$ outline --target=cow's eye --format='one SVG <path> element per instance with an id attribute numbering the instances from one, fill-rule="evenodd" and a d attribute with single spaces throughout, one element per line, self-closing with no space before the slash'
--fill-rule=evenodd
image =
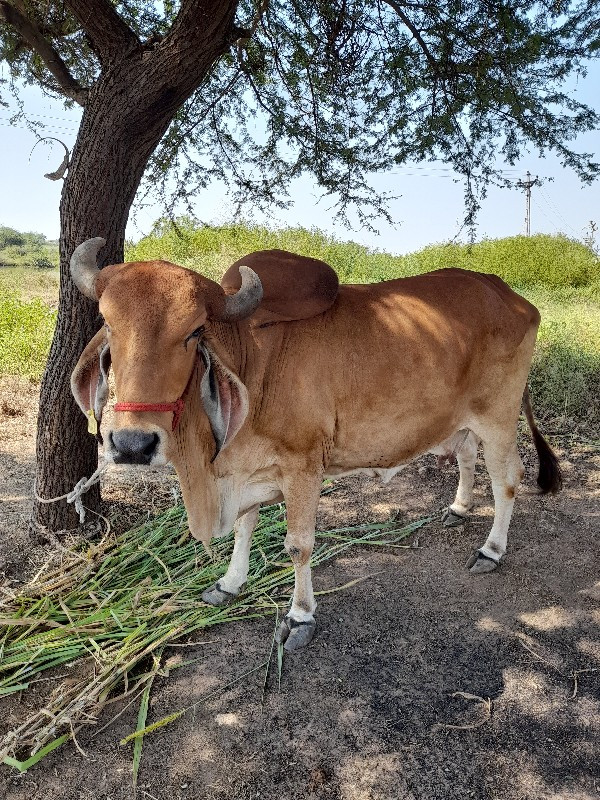
<path id="1" fill-rule="evenodd" d="M 187 337 L 186 338 L 184 343 L 187 349 L 187 344 L 189 340 L 194 339 L 198 339 L 203 334 L 205 330 L 204 326 L 201 326 L 196 329 Z"/>

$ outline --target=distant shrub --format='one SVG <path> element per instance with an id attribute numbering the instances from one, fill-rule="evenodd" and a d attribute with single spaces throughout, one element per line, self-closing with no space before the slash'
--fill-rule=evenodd
<path id="1" fill-rule="evenodd" d="M 25 267 L 31 266 L 49 269 L 58 265 L 58 242 L 49 242 L 43 234 L 32 232 L 21 233 L 11 228 L 0 226 L 0 266 Z"/>
<path id="2" fill-rule="evenodd" d="M 517 288 L 541 310 L 542 319 L 530 379 L 536 414 L 542 419 L 572 419 L 585 425 L 600 426 L 600 279 L 598 262 L 591 250 L 565 237 L 535 236 L 482 242 L 475 245 L 431 246 L 418 253 L 402 257 L 378 252 L 352 242 L 342 242 L 319 231 L 296 228 L 273 231 L 265 227 L 235 224 L 204 228 L 186 219 L 178 221 L 179 234 L 170 222 L 159 222 L 153 233 L 136 244 L 127 244 L 126 256 L 128 260 L 161 258 L 196 269 L 217 280 L 234 260 L 253 250 L 282 248 L 325 260 L 334 267 L 344 282 L 367 282 L 398 277 L 447 266 L 459 266 L 498 274 Z M 43 370 L 56 317 L 48 305 L 55 303 L 58 291 L 58 276 L 55 272 L 20 268 L 0 270 L 0 374 L 16 374 L 39 378 Z"/>
<path id="3" fill-rule="evenodd" d="M 600 350 L 596 350 L 570 335 L 565 336 L 557 323 L 553 322 L 554 329 L 551 334 L 548 330 L 541 332 L 537 343 L 529 379 L 536 415 L 541 418 L 557 418 L 561 421 L 585 423 L 597 431 L 600 424 Z"/>
<path id="4" fill-rule="evenodd" d="M 38 298 L 23 303 L 16 292 L 3 291 L 0 295 L 0 375 L 8 374 L 19 375 L 33 379 L 39 379 L 43 371 L 49 350 L 57 314 Z"/>
<path id="5" fill-rule="evenodd" d="M 405 257 L 412 274 L 421 273 L 445 267 L 459 267 L 498 275 L 510 285 L 520 287 L 540 285 L 550 287 L 579 287 L 588 285 L 600 279 L 600 261 L 591 248 L 563 235 L 550 235 L 541 234 L 530 237 L 518 236 L 493 240 L 486 240 L 470 245 L 458 244 L 434 245 Z"/>
<path id="6" fill-rule="evenodd" d="M 218 226 L 200 226 L 191 219 L 184 218 L 177 221 L 175 226 L 170 220 L 159 220 L 152 233 L 136 244 L 128 243 L 126 250 L 126 260 L 142 260 L 159 258 L 202 271 L 207 276 L 218 280 L 233 262 L 252 251 L 268 249 L 283 249 L 326 261 L 336 270 L 342 282 L 370 282 L 406 275 L 403 257 L 379 252 L 353 242 L 343 242 L 316 229 L 290 228 L 276 230 L 241 223 Z"/>
<path id="7" fill-rule="evenodd" d="M 160 258 L 199 270 L 217 281 L 230 264 L 247 253 L 257 250 L 278 248 L 321 259 L 329 263 L 344 283 L 365 283 L 412 275 L 447 267 L 455 267 L 497 274 L 512 286 L 583 287 L 600 281 L 600 261 L 591 248 L 562 235 L 519 236 L 479 242 L 472 245 L 459 244 L 433 245 L 406 256 L 396 256 L 368 248 L 353 242 L 343 242 L 316 229 L 292 228 L 276 230 L 241 223 L 218 226 L 202 226 L 187 217 L 174 224 L 168 220 L 159 220 L 152 233 L 136 244 L 128 244 L 125 255 L 128 260 Z"/>
<path id="8" fill-rule="evenodd" d="M 10 246 L 18 246 L 26 244 L 24 235 L 14 229 L 4 226 L 0 226 L 0 249 Z"/>
<path id="9" fill-rule="evenodd" d="M 541 322 L 529 380 L 536 412 L 540 417 L 569 419 L 588 424 L 597 429 L 600 424 L 600 298 L 599 285 L 595 284 L 581 289 L 559 289 L 535 288 L 523 290 L 523 294 L 541 311 Z"/>
<path id="10" fill-rule="evenodd" d="M 53 269 L 55 266 L 49 258 L 45 255 L 41 255 L 32 259 L 32 266 L 38 269 Z"/>

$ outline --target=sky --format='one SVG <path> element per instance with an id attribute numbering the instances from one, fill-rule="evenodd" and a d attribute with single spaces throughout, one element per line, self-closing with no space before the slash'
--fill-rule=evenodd
<path id="1" fill-rule="evenodd" d="M 316 227 L 343 240 L 352 240 L 376 249 L 399 254 L 412 252 L 429 244 L 466 239 L 466 232 L 460 230 L 464 216 L 463 186 L 451 169 L 441 162 L 404 166 L 372 177 L 373 186 L 399 197 L 388 206 L 395 224 L 377 223 L 377 232 L 367 231 L 357 223 L 350 230 L 336 220 L 327 198 L 319 199 L 308 176 L 298 180 L 293 187 L 294 206 L 254 220 L 271 226 L 291 226 Z M 40 232 L 50 239 L 59 238 L 59 204 L 62 181 L 50 181 L 42 176 L 57 169 L 64 155 L 64 149 L 56 142 L 36 143 L 37 137 L 20 121 L 11 127 L 11 109 L 0 108 L 0 224 L 24 231 Z M 498 163 L 498 168 L 510 170 L 506 175 L 516 182 L 524 179 L 528 170 L 544 182 L 531 190 L 531 233 L 562 233 L 580 240 L 590 231 L 590 220 L 600 226 L 600 180 L 585 186 L 552 155 L 542 159 L 532 154 L 514 166 Z M 496 238 L 525 233 L 525 192 L 517 187 L 507 189 L 491 188 L 479 214 L 476 238 Z M 80 113 L 78 109 L 65 110 L 60 102 L 49 99 L 34 87 L 26 87 L 19 93 L 29 117 L 45 125 L 47 129 L 39 135 L 56 136 L 70 148 L 75 140 Z M 193 201 L 197 216 L 205 222 L 220 223 L 233 219 L 233 206 L 219 186 L 206 189 Z M 600 109 L 600 62 L 590 68 L 588 76 L 572 88 L 574 97 Z M 136 241 L 150 231 L 154 222 L 162 213 L 161 206 L 141 208 L 128 225 L 127 237 Z M 581 135 L 574 144 L 578 150 L 593 153 L 600 161 L 600 130 Z M 600 231 L 595 240 L 600 243 Z"/>

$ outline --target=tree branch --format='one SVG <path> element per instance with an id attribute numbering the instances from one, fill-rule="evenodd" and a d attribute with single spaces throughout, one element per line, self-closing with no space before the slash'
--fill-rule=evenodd
<path id="1" fill-rule="evenodd" d="M 73 100 L 83 107 L 87 99 L 88 89 L 82 86 L 71 74 L 58 52 L 53 46 L 41 33 L 35 23 L 21 13 L 16 7 L 6 0 L 0 0 L 0 21 L 4 22 L 13 27 L 30 48 L 38 54 L 51 74 L 55 79 L 64 95 Z"/>
<path id="2" fill-rule="evenodd" d="M 239 38 L 240 29 L 233 24 L 233 19 L 239 0 L 182 0 L 179 11 L 168 34 L 165 38 L 165 44 L 169 46 L 200 38 L 204 41 L 210 42 L 212 38 L 212 33 L 217 31 L 221 32 L 223 19 L 231 17 L 229 42 L 222 42 L 224 46 L 231 44 Z M 220 43 L 215 42 L 217 51 Z"/>
<path id="3" fill-rule="evenodd" d="M 408 29 L 421 48 L 426 57 L 428 62 L 434 71 L 438 72 L 438 63 L 420 34 L 419 30 L 415 27 L 411 21 L 406 15 L 396 0 L 381 0 L 385 3 L 391 8 L 392 8 Z"/>
<path id="4" fill-rule="evenodd" d="M 252 20 L 248 29 L 239 29 L 244 31 L 236 43 L 240 51 L 243 46 L 247 45 L 261 23 L 262 19 L 268 8 L 270 0 L 261 0 L 260 4 L 253 19 Z"/>
<path id="5" fill-rule="evenodd" d="M 81 25 L 91 41 L 94 50 L 102 63 L 114 60 L 125 53 L 142 45 L 137 36 L 118 14 L 110 0 L 66 0 L 66 4 Z"/>

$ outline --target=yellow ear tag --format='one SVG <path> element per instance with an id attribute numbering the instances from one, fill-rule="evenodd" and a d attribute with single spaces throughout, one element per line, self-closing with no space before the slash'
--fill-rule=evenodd
<path id="1" fill-rule="evenodd" d="M 94 409 L 87 410 L 88 424 L 88 433 L 93 435 L 97 435 L 98 429 L 97 421 L 94 414 Z"/>

